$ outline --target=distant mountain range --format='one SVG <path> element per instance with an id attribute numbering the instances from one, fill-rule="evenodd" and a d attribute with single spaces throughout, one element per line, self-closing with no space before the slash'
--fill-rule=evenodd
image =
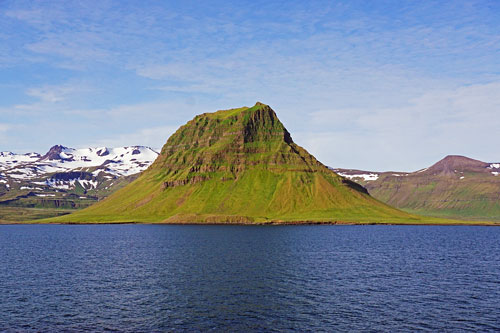
<path id="1" fill-rule="evenodd" d="M 451 155 L 427 168 L 414 172 L 379 172 L 348 169 L 331 169 L 340 175 L 357 182 L 366 188 L 372 196 L 390 205 L 404 210 L 408 212 L 431 216 L 486 220 L 500 220 L 500 163 L 488 163 L 461 156 Z"/>
<path id="2" fill-rule="evenodd" d="M 77 149 L 56 145 L 43 155 L 37 153 L 17 154 L 10 152 L 0 152 L 0 206 L 10 206 L 40 208 L 82 208 L 92 204 L 133 180 L 137 174 L 146 169 L 157 157 L 158 153 L 149 147 L 137 146 L 110 148 L 105 147 Z"/>

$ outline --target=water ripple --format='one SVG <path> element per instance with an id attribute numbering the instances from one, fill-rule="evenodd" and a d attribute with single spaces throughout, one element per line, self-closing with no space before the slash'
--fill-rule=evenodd
<path id="1" fill-rule="evenodd" d="M 496 331 L 500 330 L 500 228 L 427 226 L 298 226 L 276 227 L 109 225 L 96 226 L 28 225 L 26 226 L 0 226 L 0 330 L 17 331 L 257 331 Z"/>

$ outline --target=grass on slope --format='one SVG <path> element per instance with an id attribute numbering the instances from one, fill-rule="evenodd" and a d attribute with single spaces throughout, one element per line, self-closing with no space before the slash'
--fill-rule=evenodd
<path id="1" fill-rule="evenodd" d="M 378 199 L 407 212 L 429 216 L 458 219 L 500 221 L 500 201 L 498 193 L 500 186 L 496 178 L 490 175 L 466 175 L 464 179 L 455 179 L 443 177 L 432 177 L 416 176 L 396 179 L 390 178 L 379 185 L 372 184 L 368 186 L 371 194 Z"/>
<path id="2" fill-rule="evenodd" d="M 343 186 L 334 186 L 322 173 L 300 175 L 296 173 L 280 174 L 252 170 L 235 182 L 211 180 L 196 184 L 187 190 L 182 186 L 163 191 L 153 177 L 134 182 L 128 190 L 121 190 L 108 199 L 75 214 L 52 219 L 51 222 L 72 222 L 95 223 L 119 222 L 180 223 L 206 223 L 229 222 L 252 223 L 281 222 L 333 222 L 356 223 L 441 224 L 455 224 L 463 222 L 411 215 L 394 209 L 372 198 Z M 292 184 L 297 184 L 297 177 L 304 178 L 298 181 L 309 185 L 301 187 L 298 197 Z M 241 211 L 245 211 L 246 215 L 241 216 Z M 258 195 L 248 195 L 248 193 L 258 193 Z"/>
<path id="3" fill-rule="evenodd" d="M 64 215 L 74 212 L 74 210 L 64 209 L 36 208 L 14 207 L 2 206 L 4 207 L 0 207 L 0 223 L 7 223 L 30 222 L 38 222 L 38 220 L 43 219 Z"/>
<path id="4" fill-rule="evenodd" d="M 446 219 L 451 219 L 469 221 L 481 221 L 500 222 L 500 213 L 493 214 L 489 213 L 485 213 L 485 211 L 480 209 L 466 209 L 462 210 L 450 209 L 431 209 L 427 208 L 423 209 L 418 209 L 402 208 L 402 210 L 411 214 L 419 215 L 427 217 L 430 217 Z"/>

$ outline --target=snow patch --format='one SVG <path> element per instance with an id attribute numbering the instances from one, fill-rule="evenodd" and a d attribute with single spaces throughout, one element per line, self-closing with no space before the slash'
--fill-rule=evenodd
<path id="1" fill-rule="evenodd" d="M 45 185 L 53 188 L 62 189 L 69 189 L 74 187 L 74 184 L 75 180 L 66 181 L 58 180 L 56 180 L 51 178 L 49 179 L 48 179 L 44 182 L 33 182 L 33 183 L 41 185 Z"/>
<path id="2" fill-rule="evenodd" d="M 492 163 L 494 164 L 489 164 L 491 165 L 487 168 L 494 169 L 500 169 L 500 163 Z"/>
<path id="3" fill-rule="evenodd" d="M 374 181 L 378 179 L 380 175 L 372 173 L 368 174 L 353 174 L 337 173 L 340 175 L 346 178 L 351 179 L 361 178 L 366 181 Z"/>
<path id="4" fill-rule="evenodd" d="M 78 181 L 82 186 L 85 189 L 93 189 L 97 188 L 98 183 L 97 181 L 89 180 L 84 180 L 78 179 Z"/>
<path id="5" fill-rule="evenodd" d="M 92 172 L 95 177 L 102 172 L 107 172 L 106 178 L 111 179 L 114 177 L 129 176 L 143 171 L 151 165 L 159 154 L 154 150 L 148 147 L 140 146 L 129 146 L 131 147 L 108 148 L 104 147 L 76 149 L 64 147 L 59 155 L 62 159 L 47 160 L 39 161 L 41 155 L 36 153 L 20 154 L 15 154 L 11 152 L 0 152 L 0 171 L 2 175 L 22 180 L 27 180 L 49 176 L 48 174 L 59 172 L 80 171 L 85 171 L 91 168 L 102 167 Z M 53 187 L 59 184 L 52 184 Z"/>
<path id="6" fill-rule="evenodd" d="M 102 170 L 96 170 L 91 173 L 94 177 L 96 177 L 102 172 L 104 171 Z"/>
<path id="7" fill-rule="evenodd" d="M 66 154 L 64 151 L 60 153 L 59 156 L 64 159 L 71 159 L 72 157 L 72 155 Z"/>

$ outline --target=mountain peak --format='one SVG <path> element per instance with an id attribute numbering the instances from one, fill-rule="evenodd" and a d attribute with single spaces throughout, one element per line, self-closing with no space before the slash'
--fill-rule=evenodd
<path id="1" fill-rule="evenodd" d="M 64 150 L 68 149 L 67 147 L 60 145 L 55 145 L 51 147 L 47 153 L 40 158 L 40 160 L 56 160 L 61 159 L 60 155 Z"/>
<path id="2" fill-rule="evenodd" d="M 194 164 L 226 164 L 231 161 L 238 165 L 248 163 L 245 158 L 253 154 L 260 154 L 272 149 L 271 145 L 276 152 L 282 149 L 291 149 L 286 145 L 292 145 L 293 141 L 290 134 L 279 120 L 275 112 L 267 105 L 259 103 L 250 108 L 244 107 L 219 111 L 212 113 L 205 113 L 197 116 L 173 134 L 162 149 L 162 155 L 167 161 L 171 155 L 184 154 L 187 148 L 201 150 L 195 154 L 200 162 L 191 160 L 194 156 L 192 152 L 188 153 L 184 162 Z M 312 159 L 307 162 L 316 166 L 321 164 Z M 265 154 L 266 159 L 270 158 L 270 152 Z M 174 164 L 168 161 L 169 166 Z"/>
<path id="3" fill-rule="evenodd" d="M 427 172 L 437 173 L 452 174 L 457 171 L 461 172 L 468 171 L 475 171 L 486 168 L 489 164 L 484 162 L 459 155 L 449 155 L 444 158 L 429 168 Z"/>
<path id="4" fill-rule="evenodd" d="M 256 102 L 255 106 L 249 107 L 245 106 L 238 108 L 219 110 L 215 112 L 199 114 L 191 121 L 195 121 L 204 118 L 219 119 L 221 120 L 233 117 L 238 117 L 236 116 L 252 113 L 257 111 L 266 110 L 271 110 L 275 119 L 277 119 L 276 115 L 269 105 L 264 104 L 260 102 Z"/>

